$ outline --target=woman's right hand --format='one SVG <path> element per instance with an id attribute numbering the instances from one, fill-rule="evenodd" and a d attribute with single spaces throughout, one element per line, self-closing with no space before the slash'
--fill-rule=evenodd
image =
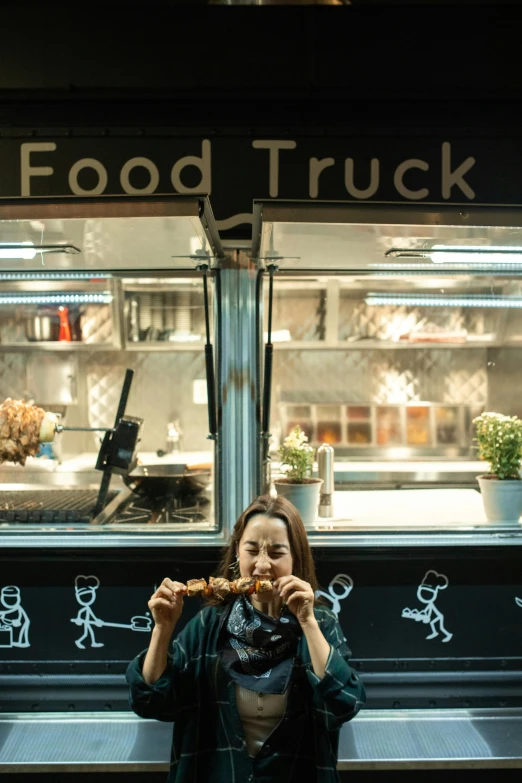
<path id="1" fill-rule="evenodd" d="M 172 632 L 182 612 L 184 596 L 188 590 L 184 584 L 165 578 L 159 587 L 149 600 L 148 605 L 153 617 L 156 627 Z"/>

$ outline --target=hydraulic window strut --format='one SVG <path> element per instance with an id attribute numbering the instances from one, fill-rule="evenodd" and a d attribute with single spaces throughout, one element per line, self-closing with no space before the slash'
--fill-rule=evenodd
<path id="1" fill-rule="evenodd" d="M 269 432 L 270 426 L 270 414 L 273 358 L 272 329 L 273 293 L 273 283 L 274 273 L 279 268 L 274 264 L 268 264 L 267 268 L 269 275 L 268 320 L 267 340 L 264 350 L 263 389 L 262 417 L 261 426 L 262 450 L 262 472 L 264 486 L 262 488 L 262 493 L 269 492 L 269 474 L 268 469 L 270 461 L 269 450 L 271 433 Z"/>
<path id="2" fill-rule="evenodd" d="M 214 440 L 217 438 L 217 426 L 216 395 L 214 365 L 213 348 L 210 337 L 210 321 L 207 274 L 209 268 L 207 264 L 200 264 L 197 268 L 202 272 L 203 278 L 204 305 L 205 315 L 206 338 L 205 351 L 206 376 L 208 409 L 209 431 L 208 438 Z"/>

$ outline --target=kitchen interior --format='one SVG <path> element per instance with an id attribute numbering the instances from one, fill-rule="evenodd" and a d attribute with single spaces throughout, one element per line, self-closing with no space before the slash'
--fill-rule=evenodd
<path id="1" fill-rule="evenodd" d="M 269 302 L 269 270 L 273 272 L 272 331 L 274 358 L 271 386 L 269 465 L 271 480 L 280 475 L 278 448 L 291 429 L 299 424 L 315 448 L 326 442 L 335 449 L 333 515 L 316 518 L 309 535 L 402 530 L 435 531 L 488 529 L 475 476 L 488 470 L 477 458 L 472 420 L 486 409 L 521 416 L 518 388 L 522 353 L 522 229 L 508 225 L 512 216 L 485 215 L 473 222 L 406 208 L 381 216 L 376 206 L 336 218 L 321 212 L 312 220 L 298 212 L 279 220 L 276 203 L 263 207 L 258 246 L 252 254 L 264 271 L 263 329 L 265 341 Z M 219 310 L 215 286 L 216 255 L 212 255 L 198 216 L 177 219 L 153 214 L 147 215 L 76 217 L 0 221 L 4 271 L 0 272 L 0 397 L 28 400 L 60 416 L 59 434 L 24 465 L 1 464 L 0 526 L 6 533 L 136 533 L 217 534 L 220 524 L 215 508 L 215 379 L 209 379 L 208 347 L 214 340 L 214 316 Z M 137 421 L 134 460 L 108 472 L 100 462 L 105 434 L 115 431 L 119 410 Z"/>
<path id="2" fill-rule="evenodd" d="M 209 436 L 208 399 L 205 346 L 213 337 L 213 288 L 212 273 L 204 280 L 199 265 L 208 244 L 195 219 L 185 220 L 183 229 L 170 217 L 132 217 L 117 219 L 62 219 L 2 221 L 0 253 L 12 270 L 14 255 L 20 270 L 0 272 L 0 397 L 29 401 L 59 417 L 55 440 L 41 444 L 37 456 L 28 458 L 24 466 L 6 462 L 0 466 L 0 526 L 5 532 L 82 534 L 88 531 L 184 531 L 187 527 L 215 531 L 214 496 L 214 442 Z M 112 432 L 126 377 L 130 383 L 126 393 L 125 415 L 140 423 L 133 462 L 113 469 L 100 507 L 101 480 L 105 473 L 97 464 L 105 433 Z M 127 271 L 114 274 L 115 263 Z"/>
<path id="3" fill-rule="evenodd" d="M 517 227 L 443 225 L 442 215 L 427 225 L 411 215 L 411 225 L 398 223 L 398 213 L 371 224 L 370 209 L 343 225 L 340 218 L 327 223 L 321 209 L 313 220 L 305 220 L 306 206 L 283 205 L 271 207 L 274 218 L 259 217 L 266 204 L 258 208 L 259 255 L 273 275 L 272 338 L 274 349 L 270 428 L 272 434 L 270 471 L 272 479 L 280 477 L 277 452 L 282 441 L 297 424 L 315 448 L 326 442 L 334 449 L 335 492 L 332 517 L 316 519 L 312 532 L 374 532 L 400 529 L 425 531 L 492 529 L 484 514 L 476 476 L 488 472 L 487 464 L 479 461 L 475 444 L 473 419 L 485 411 L 522 416 L 520 389 L 522 349 L 521 283 L 522 260 L 521 233 Z M 270 298 L 268 273 L 264 291 L 265 340 Z"/>

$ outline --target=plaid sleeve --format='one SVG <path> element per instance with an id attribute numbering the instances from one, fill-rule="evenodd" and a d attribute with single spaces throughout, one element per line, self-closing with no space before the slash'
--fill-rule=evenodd
<path id="1" fill-rule="evenodd" d="M 351 654 L 338 621 L 332 613 L 324 612 L 319 620 L 319 625 L 323 634 L 330 645 L 330 653 L 326 664 L 324 677 L 320 679 L 315 673 L 310 664 L 306 670 L 308 679 L 313 689 L 313 707 L 317 717 L 323 724 L 328 731 L 337 730 L 341 725 L 354 717 L 365 702 L 365 690 L 361 680 L 349 664 Z"/>
<path id="2" fill-rule="evenodd" d="M 145 650 L 132 660 L 126 671 L 126 679 L 130 689 L 129 700 L 131 709 L 141 717 L 165 721 L 174 721 L 182 711 L 192 705 L 195 700 L 195 663 L 199 658 L 198 653 L 202 636 L 199 630 L 204 626 L 199 615 L 189 622 L 173 641 L 172 650 L 167 656 L 167 666 L 158 680 L 152 685 L 147 683 L 142 677 L 142 669 L 147 650 Z"/>

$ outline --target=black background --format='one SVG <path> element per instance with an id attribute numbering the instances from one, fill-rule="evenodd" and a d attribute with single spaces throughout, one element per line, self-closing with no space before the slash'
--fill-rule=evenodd
<path id="1" fill-rule="evenodd" d="M 340 621 L 354 657 L 366 671 L 388 671 L 398 661 L 409 661 L 410 668 L 421 669 L 436 661 L 439 668 L 451 667 L 451 662 L 467 659 L 472 668 L 498 668 L 501 659 L 508 669 L 520 668 L 522 641 L 522 610 L 515 602 L 515 596 L 522 597 L 519 556 L 512 548 L 487 552 L 412 551 L 364 552 L 323 549 L 315 550 L 320 584 L 324 590 L 336 574 L 347 573 L 354 581 L 352 593 L 341 604 Z M 127 623 L 133 615 L 146 615 L 149 597 L 165 576 L 181 581 L 200 576 L 208 577 L 215 569 L 219 554 L 216 549 L 174 550 L 168 554 L 148 551 L 129 551 L 115 555 L 109 551 L 86 555 L 20 553 L 1 563 L 2 585 L 15 584 L 20 587 L 23 606 L 31 621 L 29 649 L 6 648 L 0 649 L 0 661 L 13 663 L 9 671 L 27 671 L 24 661 L 36 662 L 43 666 L 54 663 L 54 671 L 60 671 L 60 661 L 81 663 L 127 662 L 148 645 L 149 634 L 114 628 L 94 628 L 96 640 L 106 644 L 101 648 L 81 650 L 73 643 L 84 631 L 69 621 L 80 609 L 74 595 L 74 577 L 79 574 L 98 576 L 100 582 L 93 610 L 98 617 L 106 621 Z M 423 608 L 416 597 L 416 590 L 424 575 L 431 568 L 449 577 L 449 587 L 437 595 L 436 606 L 444 613 L 446 629 L 454 635 L 448 643 L 441 643 L 442 636 L 427 641 L 430 626 L 400 617 L 403 607 Z M 200 607 L 199 600 L 186 599 L 180 628 Z"/>

